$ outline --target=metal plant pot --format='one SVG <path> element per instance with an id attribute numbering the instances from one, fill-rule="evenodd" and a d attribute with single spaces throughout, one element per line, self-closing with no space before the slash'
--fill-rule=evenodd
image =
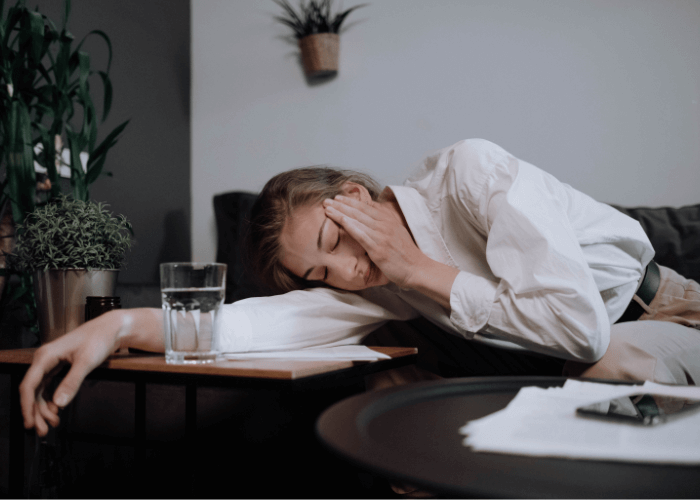
<path id="1" fill-rule="evenodd" d="M 40 332 L 39 337 L 42 345 L 58 338 L 68 332 L 73 330 L 85 322 L 85 312 L 86 296 L 114 296 L 119 270 L 55 269 L 44 271 L 34 271 L 34 289 L 36 297 Z"/>

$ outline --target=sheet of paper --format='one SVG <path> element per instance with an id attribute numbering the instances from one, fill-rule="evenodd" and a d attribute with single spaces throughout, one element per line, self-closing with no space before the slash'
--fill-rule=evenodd
<path id="1" fill-rule="evenodd" d="M 642 386 L 612 385 L 570 380 L 562 387 L 551 388 L 523 387 L 505 409 L 478 420 L 469 422 L 459 430 L 467 436 L 462 442 L 476 451 L 542 456 L 646 462 L 700 464 L 700 413 L 693 414 L 656 426 L 640 426 L 599 420 L 578 416 L 575 411 L 577 407 L 615 397 L 638 393 L 642 387 L 644 392 L 700 398 L 700 387 L 665 386 L 648 382 Z"/>
<path id="2" fill-rule="evenodd" d="M 298 350 L 276 351 L 267 351 L 240 353 L 224 353 L 225 358 L 231 360 L 264 359 L 281 358 L 288 359 L 311 360 L 329 360 L 374 361 L 381 359 L 390 359 L 391 357 L 385 354 L 380 353 L 362 345 L 348 345 L 346 346 L 341 346 L 321 348 L 310 348 Z"/>

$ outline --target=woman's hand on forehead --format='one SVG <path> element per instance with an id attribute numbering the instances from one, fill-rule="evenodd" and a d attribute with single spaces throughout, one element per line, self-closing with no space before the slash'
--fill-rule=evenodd
<path id="1" fill-rule="evenodd" d="M 340 195 L 333 199 L 324 200 L 323 205 L 327 216 L 344 228 L 346 232 L 362 246 L 370 258 L 379 268 L 389 280 L 402 287 L 410 288 L 413 276 L 427 258 L 414 242 L 400 214 L 391 204 L 371 201 L 363 202 L 353 198 Z"/>
<path id="2" fill-rule="evenodd" d="M 323 205 L 327 216 L 339 225 L 364 248 L 370 258 L 389 280 L 401 287 L 416 290 L 437 302 L 449 312 L 451 308 L 450 299 L 452 286 L 460 270 L 429 258 L 418 248 L 398 207 L 391 202 L 364 202 L 344 196 L 338 196 L 333 200 L 324 200 Z"/>

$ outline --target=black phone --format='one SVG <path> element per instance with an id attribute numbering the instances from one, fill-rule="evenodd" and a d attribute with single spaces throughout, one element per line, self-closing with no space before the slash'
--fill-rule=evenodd
<path id="1" fill-rule="evenodd" d="M 645 393 L 637 393 L 632 395 L 614 398 L 577 408 L 577 413 L 580 415 L 646 425 L 656 425 L 681 416 L 690 414 L 700 409 L 700 399 Z"/>

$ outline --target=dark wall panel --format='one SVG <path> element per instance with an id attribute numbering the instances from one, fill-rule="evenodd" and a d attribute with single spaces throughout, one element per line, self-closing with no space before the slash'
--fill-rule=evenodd
<path id="1" fill-rule="evenodd" d="M 127 119 L 131 120 L 118 144 L 110 151 L 104 168 L 114 176 L 100 178 L 91 188 L 91 199 L 108 203 L 114 212 L 126 215 L 134 225 L 135 241 L 119 280 L 123 284 L 147 284 L 158 283 L 158 262 L 191 260 L 190 218 L 190 5 L 188 0 L 73 0 L 68 27 L 78 41 L 91 30 L 100 29 L 111 38 L 113 52 L 111 75 L 114 91 L 113 108 L 107 121 L 100 130 L 98 142 L 117 125 Z M 107 53 L 104 42 L 98 37 L 90 37 L 83 47 L 90 55 L 94 69 L 105 68 Z M 60 27 L 63 2 L 58 0 L 29 0 L 27 6 L 36 5 Z M 102 86 L 98 76 L 90 80 L 100 96 Z M 95 102 L 101 117 L 101 96 Z"/>

